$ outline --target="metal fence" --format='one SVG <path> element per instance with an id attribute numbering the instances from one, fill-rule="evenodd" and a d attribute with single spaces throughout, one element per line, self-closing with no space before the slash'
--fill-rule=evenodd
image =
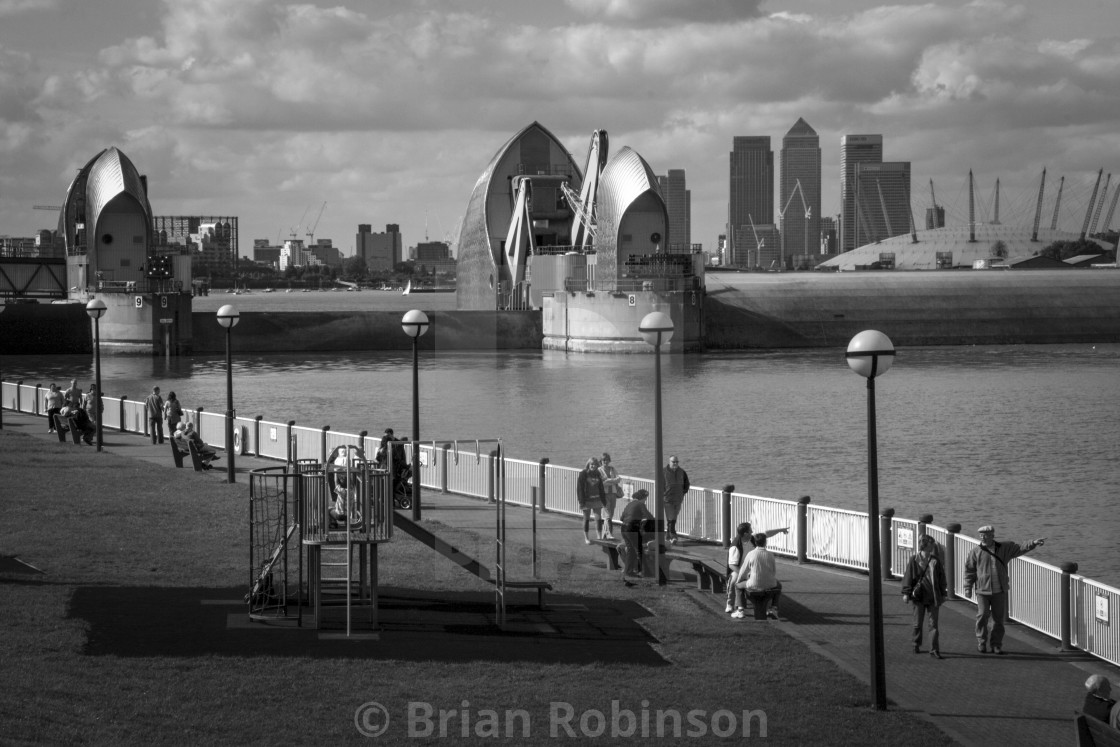
<path id="1" fill-rule="evenodd" d="M 869 519 L 865 513 L 693 486 L 686 494 L 678 520 L 678 533 L 697 540 L 724 541 L 724 522 L 731 529 L 748 520 L 757 532 L 788 527 L 790 532 L 773 536 L 767 547 L 777 554 L 801 557 L 809 561 L 867 572 Z M 1009 611 L 1011 619 L 1054 638 L 1120 666 L 1120 625 L 1112 625 L 1120 603 L 1119 590 L 1028 557 L 1017 558 L 1010 563 Z M 536 489 L 541 509 L 580 517 L 576 488 L 579 469 L 540 461 L 505 459 L 504 469 L 499 471 L 496 456 L 500 441 L 484 439 L 421 443 L 421 486 L 492 501 L 503 487 L 510 503 L 529 507 Z M 285 423 L 237 417 L 235 425 L 243 429 L 242 451 L 286 463 L 318 463 L 338 445 L 357 445 L 371 461 L 380 439 Z M 881 517 L 884 529 L 881 538 L 885 577 L 901 574 L 922 533 L 932 535 L 943 548 L 952 596 L 963 599 L 965 562 L 979 541 L 960 534 L 957 526 L 945 528 L 905 518 Z M 104 427 L 146 435 L 149 427 L 143 402 L 104 396 Z M 45 415 L 45 388 L 15 382 L 1 382 L 0 401 L 5 409 L 36 415 Z M 225 448 L 225 413 L 200 409 L 184 411 L 184 417 L 196 423 L 202 437 L 216 448 Z M 618 517 L 636 489 L 654 490 L 654 480 L 622 474 L 623 495 L 615 509 Z M 411 461 L 411 443 L 402 441 L 407 457 Z M 1068 616 L 1063 615 L 1063 601 L 1067 602 Z"/>

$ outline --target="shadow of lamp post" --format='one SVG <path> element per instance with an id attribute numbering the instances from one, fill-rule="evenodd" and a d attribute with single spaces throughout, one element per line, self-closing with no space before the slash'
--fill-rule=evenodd
<path id="1" fill-rule="evenodd" d="M 654 490 L 655 541 L 654 570 L 659 584 L 667 583 L 660 573 L 660 562 L 661 546 L 664 530 L 664 497 L 661 390 L 661 345 L 670 341 L 674 331 L 674 326 L 670 316 L 658 310 L 644 316 L 639 325 L 639 331 L 644 340 L 654 348 L 655 373 L 654 402 L 655 421 L 654 426 L 655 453 Z"/>
<path id="2" fill-rule="evenodd" d="M 875 405 L 875 378 L 887 372 L 894 362 L 895 350 L 889 338 L 877 330 L 865 330 L 853 337 L 848 346 L 846 354 L 847 363 L 853 371 L 867 379 L 868 519 L 869 612 L 871 631 L 871 676 L 873 688 L 873 705 L 876 710 L 886 710 L 886 695 L 880 547 L 876 424 Z"/>
<path id="3" fill-rule="evenodd" d="M 227 476 L 227 482 L 231 483 L 235 482 L 234 427 L 235 412 L 233 405 L 232 366 L 231 344 L 232 330 L 239 322 L 239 313 L 234 306 L 228 304 L 222 306 L 217 313 L 217 321 L 226 331 L 226 364 L 227 386 L 226 434 Z"/>
<path id="4" fill-rule="evenodd" d="M 103 416 L 100 350 L 99 319 L 107 312 L 107 307 L 104 301 L 98 298 L 94 298 L 87 303 L 86 308 L 87 313 L 94 322 L 95 337 L 94 341 L 95 357 L 95 383 L 96 393 L 93 405 L 96 428 L 96 449 L 100 452 L 103 447 Z"/>
<path id="5" fill-rule="evenodd" d="M 413 364 L 412 370 L 413 389 L 412 432 L 412 517 L 414 521 L 419 521 L 421 517 L 420 495 L 419 424 L 419 389 L 418 366 L 418 339 L 428 330 L 429 320 L 426 314 L 419 310 L 414 309 L 407 312 L 402 319 L 402 329 L 412 340 Z"/>

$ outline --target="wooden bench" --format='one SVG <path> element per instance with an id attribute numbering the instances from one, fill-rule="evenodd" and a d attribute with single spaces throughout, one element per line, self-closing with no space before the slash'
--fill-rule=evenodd
<path id="1" fill-rule="evenodd" d="M 625 552 L 625 541 L 616 539 L 612 540 L 607 540 L 596 538 L 588 540 L 594 546 L 600 546 L 605 554 L 608 556 L 608 566 L 610 570 L 617 571 L 621 570 L 620 559 L 621 554 Z"/>
<path id="2" fill-rule="evenodd" d="M 170 445 L 174 463 L 177 468 L 184 468 L 184 463 L 183 454 L 179 449 L 175 442 L 175 438 L 168 439 Z"/>
<path id="3" fill-rule="evenodd" d="M 662 554 L 662 566 L 661 573 L 667 579 L 669 575 L 669 567 L 672 561 L 680 561 L 689 563 L 696 575 L 698 589 L 722 594 L 726 593 L 726 573 L 719 562 L 709 557 L 676 549 L 666 549 Z"/>
<path id="4" fill-rule="evenodd" d="M 56 413 L 52 417 L 54 420 L 54 428 L 60 443 L 65 443 L 69 427 L 66 423 L 66 420 Z"/>
<path id="5" fill-rule="evenodd" d="M 1079 713 L 1075 719 L 1076 744 L 1080 747 L 1120 747 L 1120 732 L 1102 720 Z"/>
<path id="6" fill-rule="evenodd" d="M 81 432 L 77 426 L 76 419 L 71 416 L 65 417 L 55 414 L 56 424 L 56 431 L 58 434 L 59 441 L 65 443 L 67 431 L 71 434 L 72 439 L 75 444 L 80 444 L 82 440 L 82 436 Z"/>
<path id="7" fill-rule="evenodd" d="M 537 608 L 543 610 L 544 608 L 544 592 L 553 588 L 550 583 L 542 580 L 507 580 L 505 582 L 505 588 L 508 590 L 512 589 L 516 590 L 521 589 L 535 589 L 537 592 Z"/>
<path id="8" fill-rule="evenodd" d="M 194 442 L 188 440 L 188 446 L 189 452 L 195 471 L 202 471 L 210 469 L 210 465 L 204 463 L 200 452 Z"/>

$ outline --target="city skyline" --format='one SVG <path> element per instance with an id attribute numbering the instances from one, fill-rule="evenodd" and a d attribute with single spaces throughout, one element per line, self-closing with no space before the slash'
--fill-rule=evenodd
<path id="1" fill-rule="evenodd" d="M 1066 176 L 1062 225 L 1079 228 L 1098 169 L 1120 173 L 1120 45 L 1113 34 L 1120 12 L 1112 0 L 1089 0 L 1062 8 L 1041 0 L 957 2 L 907 6 L 852 0 L 841 9 L 824 0 L 791 0 L 785 3 L 715 0 L 585 0 L 476 3 L 453 0 L 316 5 L 258 0 L 0 0 L 0 234 L 25 237 L 55 226 L 55 216 L 33 206 L 60 204 L 75 170 L 104 148 L 118 146 L 148 178 L 153 213 L 168 215 L 238 215 L 243 240 L 301 238 L 321 211 L 315 233 L 352 255 L 356 226 L 399 224 L 406 245 L 454 238 L 477 175 L 510 135 L 535 120 L 552 130 L 582 165 L 589 131 L 608 129 L 613 151 L 630 145 L 661 175 L 671 168 L 687 172 L 691 206 L 691 241 L 713 251 L 728 219 L 728 153 L 737 134 L 765 135 L 775 142 L 802 117 L 821 139 L 821 218 L 840 213 L 840 140 L 846 133 L 881 133 L 888 143 L 886 159 L 910 162 L 916 221 L 925 215 L 927 182 L 933 181 L 950 223 L 961 220 L 970 168 L 976 174 L 978 199 L 989 201 L 996 178 L 1002 180 L 1002 221 L 1032 214 L 1042 168 L 1049 169 L 1048 200 L 1058 176 Z"/>

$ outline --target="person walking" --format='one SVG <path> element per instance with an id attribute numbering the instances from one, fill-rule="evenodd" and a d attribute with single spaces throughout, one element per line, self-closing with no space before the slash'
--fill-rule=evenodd
<path id="1" fill-rule="evenodd" d="M 970 599 L 975 591 L 977 607 L 975 630 L 978 651 L 985 654 L 990 646 L 993 653 L 1002 655 L 1005 624 L 1008 609 L 1007 594 L 1009 587 L 1008 564 L 1011 560 L 1044 544 L 1045 538 L 1034 539 L 1022 546 L 1013 542 L 996 542 L 994 526 L 986 525 L 979 528 L 980 544 L 970 552 L 965 562 L 964 595 Z M 989 619 L 991 623 L 990 634 L 988 627 Z"/>
<path id="2" fill-rule="evenodd" d="M 612 464 L 610 454 L 603 452 L 599 469 L 603 484 L 604 496 L 604 506 L 602 512 L 603 527 L 599 534 L 601 539 L 613 539 L 613 528 L 612 524 L 618 498 L 622 496 L 621 479 L 616 469 Z"/>
<path id="3" fill-rule="evenodd" d="M 591 544 L 589 535 L 591 513 L 595 514 L 598 534 L 601 539 L 603 521 L 601 513 L 604 506 L 604 494 L 602 478 L 599 469 L 600 464 L 597 458 L 591 457 L 577 477 L 577 498 L 579 507 L 583 514 L 583 531 L 586 544 Z"/>
<path id="4" fill-rule="evenodd" d="M 914 653 L 920 653 L 923 636 L 923 623 L 927 614 L 930 633 L 930 657 L 942 659 L 939 646 L 939 609 L 946 599 L 948 591 L 947 580 L 943 564 L 939 561 L 934 538 L 929 535 L 921 535 L 918 550 L 909 558 L 902 582 L 902 595 L 904 602 L 912 603 L 913 611 L 912 641 Z"/>
<path id="5" fill-rule="evenodd" d="M 163 411 L 167 427 L 167 433 L 169 437 L 177 430 L 179 424 L 183 418 L 183 411 L 180 403 L 174 391 L 168 393 L 168 395 Z"/>
<path id="6" fill-rule="evenodd" d="M 666 530 L 667 541 L 671 544 L 677 543 L 676 522 L 685 496 L 690 488 L 689 478 L 686 472 L 680 467 L 678 458 L 674 455 L 668 459 L 668 464 L 664 469 L 664 512 L 667 525 Z"/>
<path id="7" fill-rule="evenodd" d="M 646 505 L 648 490 L 640 489 L 633 493 L 632 498 L 624 508 L 620 516 L 620 524 L 622 536 L 626 544 L 626 554 L 623 573 L 624 578 L 628 576 L 641 576 L 643 552 L 643 528 L 655 522 L 655 518 Z"/>
<path id="8" fill-rule="evenodd" d="M 46 395 L 46 412 L 48 419 L 48 433 L 55 432 L 56 421 L 54 416 L 58 415 L 66 401 L 63 393 L 56 383 L 52 383 L 49 390 Z"/>
<path id="9" fill-rule="evenodd" d="M 160 394 L 160 387 L 154 386 L 151 394 L 145 399 L 146 416 L 149 426 L 149 430 L 152 444 L 160 444 L 164 443 L 163 421 L 164 415 L 164 402 Z"/>

